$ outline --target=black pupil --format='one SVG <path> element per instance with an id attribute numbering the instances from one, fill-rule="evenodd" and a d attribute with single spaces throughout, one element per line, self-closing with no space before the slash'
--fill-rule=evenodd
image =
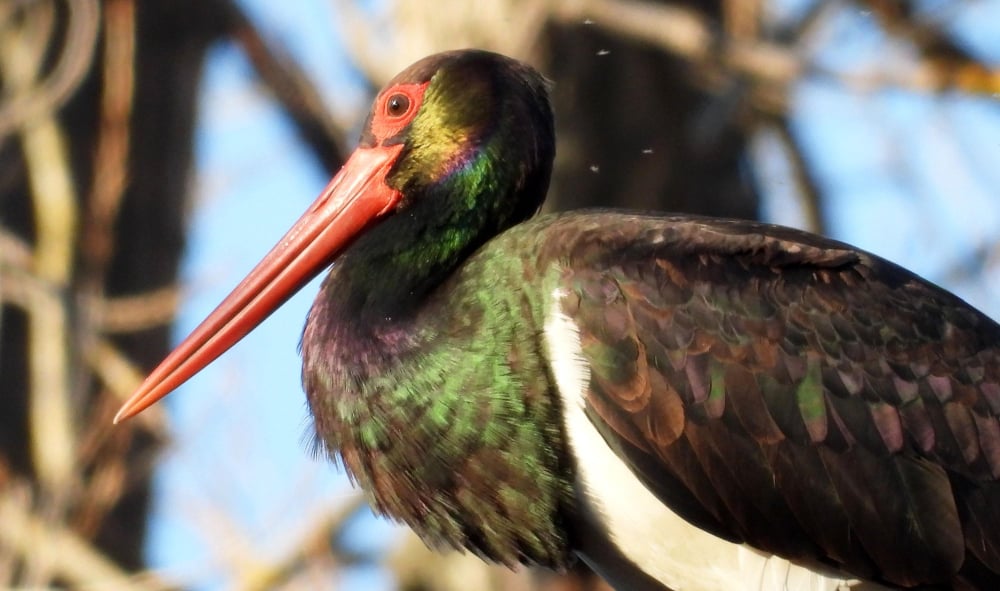
<path id="1" fill-rule="evenodd" d="M 406 112 L 409 107 L 409 100 L 405 95 L 397 94 L 389 98 L 387 105 L 387 110 L 390 115 L 397 116 Z"/>

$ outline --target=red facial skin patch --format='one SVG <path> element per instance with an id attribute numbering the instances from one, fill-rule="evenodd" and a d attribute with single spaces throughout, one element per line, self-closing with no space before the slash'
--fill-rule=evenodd
<path id="1" fill-rule="evenodd" d="M 390 87 L 377 97 L 370 128 L 371 132 L 379 143 L 400 133 L 413 119 L 420 108 L 426 90 L 430 81 L 418 84 L 401 84 Z"/>

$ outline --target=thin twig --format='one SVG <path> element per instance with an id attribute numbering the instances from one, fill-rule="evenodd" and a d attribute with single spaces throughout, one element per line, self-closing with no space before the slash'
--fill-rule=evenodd
<path id="1" fill-rule="evenodd" d="M 113 395 L 116 407 L 128 397 L 138 386 L 146 376 L 132 362 L 107 340 L 99 338 L 86 360 L 95 374 Z M 135 417 L 131 422 L 141 425 L 154 436 L 164 438 L 172 431 L 168 423 L 167 416 L 161 407 L 155 406 Z M 102 424 L 110 429 L 110 420 L 113 415 L 113 411 Z"/>
<path id="2" fill-rule="evenodd" d="M 0 495 L 0 544 L 14 550 L 24 558 L 28 558 L 45 548 L 52 561 L 52 568 L 57 575 L 71 584 L 74 589 L 115 589 L 123 591 L 149 591 L 169 588 L 164 583 L 157 581 L 148 575 L 139 580 L 129 576 L 73 532 L 55 524 L 48 523 L 31 514 L 31 505 L 25 494 L 17 494 L 8 486 Z"/>
<path id="3" fill-rule="evenodd" d="M 124 296 L 113 298 L 105 298 L 100 301 L 92 303 L 99 328 L 104 334 L 129 333 L 167 325 L 173 320 L 181 299 L 181 289 L 175 285 L 130 296 Z"/>
<path id="4" fill-rule="evenodd" d="M 113 254 L 115 224 L 124 194 L 127 180 L 130 124 L 133 106 L 135 75 L 135 8 L 132 0 L 108 0 L 104 14 L 105 34 L 100 118 L 95 155 L 93 184 L 84 217 L 80 244 L 82 259 L 88 279 L 98 286 L 103 286 L 106 269 Z"/>
<path id="5" fill-rule="evenodd" d="M 775 118 L 773 127 L 783 146 L 790 165 L 794 184 L 798 189 L 797 193 L 806 225 L 804 229 L 821 234 L 827 234 L 828 226 L 822 206 L 822 196 L 818 184 L 804 156 L 802 147 L 795 136 L 786 117 Z"/>
<path id="6" fill-rule="evenodd" d="M 886 2 L 882 0 L 852 0 L 855 4 L 870 11 L 886 31 L 895 37 L 905 39 L 917 48 L 920 54 L 917 71 L 927 87 L 936 91 L 955 89 L 969 94 L 992 95 L 1000 92 L 1000 69 L 984 63 L 949 38 L 944 29 L 946 25 L 939 25 L 919 19 L 917 2 Z M 961 3 L 952 3 L 941 10 L 955 11 L 961 8 Z"/>
<path id="7" fill-rule="evenodd" d="M 698 67 L 694 68 L 709 85 L 717 85 L 733 75 L 745 75 L 765 89 L 765 99 L 757 107 L 784 110 L 783 105 L 772 105 L 776 93 L 766 88 L 773 85 L 783 92 L 807 73 L 832 79 L 844 86 L 857 91 L 867 91 L 889 87 L 903 88 L 918 91 L 937 91 L 941 89 L 942 72 L 948 72 L 948 63 L 930 59 L 914 68 L 854 74 L 827 70 L 812 62 L 794 46 L 759 40 L 748 42 L 724 38 L 697 9 L 665 4 L 655 4 L 633 0 L 576 0 L 558 5 L 554 16 L 562 23 L 575 23 L 586 21 L 626 36 L 652 44 L 695 63 Z M 993 94 L 1000 88 L 1000 73 L 987 69 L 966 68 L 948 78 L 954 86 L 975 94 Z"/>
<path id="8" fill-rule="evenodd" d="M 225 0 L 223 4 L 231 33 L 242 48 L 259 75 L 292 119 L 304 140 L 313 150 L 324 166 L 331 171 L 337 170 L 344 163 L 344 151 L 340 141 L 345 132 L 330 115 L 331 110 L 299 65 L 278 47 L 268 43 L 238 5 L 231 0 Z"/>
<path id="9" fill-rule="evenodd" d="M 335 549 L 331 547 L 331 541 L 340 538 L 343 530 L 347 523 L 364 505 L 364 497 L 359 494 L 354 494 L 336 505 L 320 512 L 312 527 L 306 531 L 284 556 L 279 556 L 268 563 L 241 572 L 237 587 L 246 591 L 264 591 L 277 588 L 302 569 L 307 560 L 320 552 L 327 553 Z M 348 561 L 336 560 L 341 564 Z"/>
<path id="10" fill-rule="evenodd" d="M 29 422 L 32 441 L 32 460 L 43 488 L 60 497 L 68 490 L 74 478 L 73 452 L 74 439 L 68 377 L 68 334 L 67 315 L 61 297 L 41 297 L 30 304 L 29 351 L 29 378 L 30 390 Z M 34 125 L 23 128 L 21 137 L 32 195 L 36 226 L 36 243 L 34 251 L 34 270 L 41 281 L 62 287 L 69 279 L 73 262 L 73 248 L 76 226 L 76 199 L 64 136 L 51 112 L 44 117 L 38 115 Z M 31 96 L 37 73 L 33 68 L 42 62 L 34 57 L 41 50 L 31 46 L 15 30 L 6 30 L 0 40 L 0 58 L 10 91 L 16 96 Z"/>
<path id="11" fill-rule="evenodd" d="M 27 93 L 15 95 L 13 99 L 0 106 L 0 143 L 18 127 L 31 125 L 39 118 L 45 118 L 57 109 L 70 96 L 80 83 L 90 67 L 99 27 L 99 5 L 97 0 L 67 0 L 68 11 L 66 37 L 56 65 L 47 79 Z M 37 10 L 41 2 L 23 3 L 24 10 Z"/>

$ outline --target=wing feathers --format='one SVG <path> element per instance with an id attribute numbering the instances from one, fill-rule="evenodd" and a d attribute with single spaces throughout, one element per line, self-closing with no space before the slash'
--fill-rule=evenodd
<path id="1" fill-rule="evenodd" d="M 656 220 L 643 230 L 643 243 L 630 225 L 589 228 L 603 238 L 597 250 L 582 231 L 569 246 L 573 255 L 561 261 L 561 289 L 574 296 L 565 311 L 576 322 L 591 375 L 588 414 L 610 443 L 649 487 L 678 513 L 723 537 L 807 563 L 825 565 L 895 585 L 958 584 L 993 570 L 1000 578 L 1000 452 L 1000 327 L 952 296 L 883 261 L 818 238 L 769 227 Z M 614 250 L 617 231 L 631 250 Z"/>
<path id="2" fill-rule="evenodd" d="M 859 448 L 841 454 L 821 447 L 819 453 L 853 532 L 878 569 L 881 578 L 900 585 L 914 585 L 939 579 L 941 573 L 956 573 L 964 555 L 964 541 L 956 538 L 963 533 L 943 470 L 932 471 L 926 462 L 896 462 L 888 458 L 876 458 Z"/>

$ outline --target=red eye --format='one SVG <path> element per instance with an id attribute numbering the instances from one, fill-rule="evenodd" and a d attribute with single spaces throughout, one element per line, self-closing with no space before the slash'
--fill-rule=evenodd
<path id="1" fill-rule="evenodd" d="M 373 134 L 375 140 L 380 142 L 393 137 L 402 132 L 412 121 L 421 108 L 425 92 L 430 82 L 421 83 L 402 83 L 394 85 L 380 93 L 373 108 L 369 131 Z"/>
<path id="2" fill-rule="evenodd" d="M 395 93 L 388 98 L 385 103 L 385 112 L 388 116 L 396 118 L 406 115 L 409 111 L 411 106 L 411 101 L 408 96 L 402 93 Z"/>

